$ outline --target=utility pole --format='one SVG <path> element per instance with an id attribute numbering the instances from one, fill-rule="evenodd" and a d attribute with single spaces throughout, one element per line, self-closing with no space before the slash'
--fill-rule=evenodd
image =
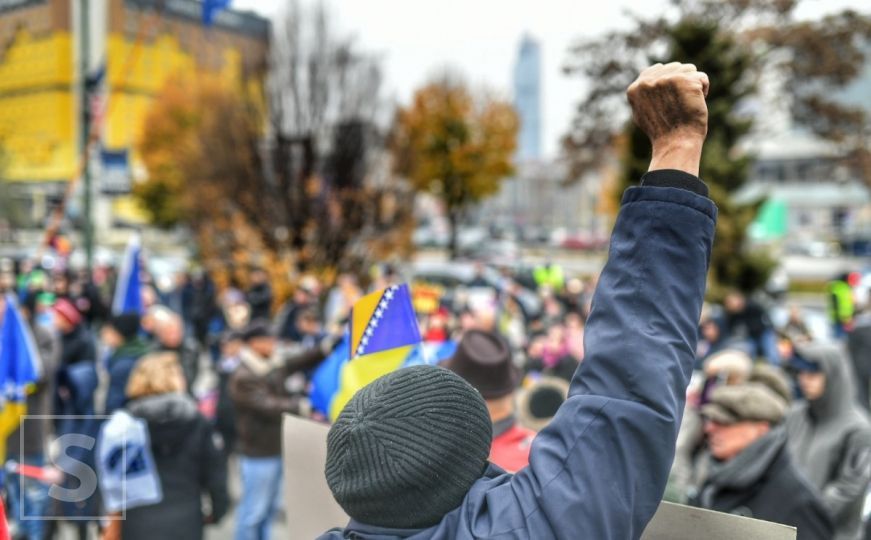
<path id="1" fill-rule="evenodd" d="M 92 276 L 93 264 L 93 245 L 94 235 L 92 215 L 92 190 L 90 168 L 90 154 L 89 149 L 91 114 L 89 74 L 90 39 L 89 30 L 89 0 L 80 0 L 79 4 L 80 57 L 81 113 L 81 151 L 84 161 L 82 169 L 83 181 L 83 231 L 88 276 Z"/>

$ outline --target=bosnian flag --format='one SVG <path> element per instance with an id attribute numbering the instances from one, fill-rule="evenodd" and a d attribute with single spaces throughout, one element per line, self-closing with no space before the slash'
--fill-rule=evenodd
<path id="1" fill-rule="evenodd" d="M 129 312 L 143 313 L 140 275 L 141 271 L 141 242 L 138 234 L 133 234 L 128 243 L 116 285 L 112 308 L 113 314 L 119 314 Z"/>

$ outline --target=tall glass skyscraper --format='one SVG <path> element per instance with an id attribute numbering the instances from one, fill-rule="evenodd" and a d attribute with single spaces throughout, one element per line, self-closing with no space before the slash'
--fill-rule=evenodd
<path id="1" fill-rule="evenodd" d="M 526 34 L 521 41 L 514 69 L 514 103 L 520 117 L 520 130 L 516 157 L 518 161 L 530 161 L 539 159 L 541 155 L 541 48 L 539 42 Z"/>

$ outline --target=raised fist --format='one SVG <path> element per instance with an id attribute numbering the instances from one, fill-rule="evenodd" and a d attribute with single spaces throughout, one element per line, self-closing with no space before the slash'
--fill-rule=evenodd
<path id="1" fill-rule="evenodd" d="M 705 98 L 708 92 L 709 82 L 706 74 L 698 71 L 694 65 L 675 62 L 664 65 L 656 64 L 642 71 L 638 78 L 628 87 L 627 94 L 633 113 L 634 121 L 649 137 L 653 146 L 679 144 L 701 144 L 706 136 L 708 114 Z"/>

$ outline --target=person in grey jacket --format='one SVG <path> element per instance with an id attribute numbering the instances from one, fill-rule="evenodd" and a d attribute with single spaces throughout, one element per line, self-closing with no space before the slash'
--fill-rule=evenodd
<path id="1" fill-rule="evenodd" d="M 837 345 L 812 343 L 807 345 L 796 345 L 796 357 L 790 364 L 799 371 L 798 381 L 806 400 L 791 411 L 786 420 L 789 447 L 799 468 L 819 491 L 823 502 L 832 517 L 836 527 L 835 540 L 856 540 L 863 536 L 862 511 L 865 494 L 871 481 L 871 425 L 865 413 L 855 401 L 855 390 L 846 356 Z"/>
<path id="2" fill-rule="evenodd" d="M 418 366 L 394 371 L 360 390 L 343 409 L 328 435 L 325 475 L 333 496 L 352 519 L 346 528 L 329 531 L 321 539 L 389 539 L 577 538 L 625 540 L 639 538 L 658 507 L 665 488 L 696 349 L 700 314 L 716 219 L 716 208 L 707 196 L 707 188 L 697 177 L 701 151 L 707 128 L 707 77 L 691 65 L 674 63 L 646 68 L 627 92 L 636 122 L 653 142 L 653 159 L 640 187 L 627 190 L 612 236 L 609 257 L 599 281 L 585 333 L 585 359 L 571 381 L 568 398 L 532 444 L 529 466 L 512 475 L 487 462 L 493 430 L 483 398 L 463 379 L 442 367 Z"/>

